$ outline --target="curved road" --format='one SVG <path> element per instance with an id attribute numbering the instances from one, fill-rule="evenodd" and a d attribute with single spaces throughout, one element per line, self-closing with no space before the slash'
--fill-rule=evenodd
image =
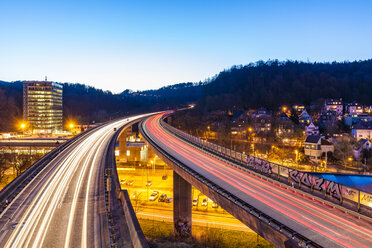
<path id="1" fill-rule="evenodd" d="M 159 114 L 147 119 L 144 123 L 144 129 L 148 136 L 158 145 L 171 156 L 175 157 L 182 163 L 249 204 L 308 238 L 318 244 L 324 247 L 372 247 L 372 223 L 357 218 L 352 215 L 346 214 L 342 211 L 331 207 L 298 194 L 294 194 L 286 189 L 280 187 L 234 167 L 205 153 L 174 136 L 163 129 L 159 122 L 164 114 Z"/>
<path id="2" fill-rule="evenodd" d="M 105 209 L 103 175 L 105 157 L 104 156 L 110 140 L 115 133 L 114 128 L 118 128 L 136 119 L 142 118 L 149 115 L 141 115 L 108 123 L 75 141 L 57 156 L 26 186 L 0 215 L 0 247 L 107 247 L 109 243 L 107 228 L 107 222 Z"/>

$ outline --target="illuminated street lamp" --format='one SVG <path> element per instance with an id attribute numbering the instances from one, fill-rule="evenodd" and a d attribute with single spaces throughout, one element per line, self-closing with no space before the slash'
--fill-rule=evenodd
<path id="1" fill-rule="evenodd" d="M 348 157 L 348 161 L 351 167 L 353 165 L 353 161 L 352 163 L 353 159 L 352 157 Z"/>
<path id="2" fill-rule="evenodd" d="M 24 132 L 26 127 L 26 123 L 22 122 L 20 125 L 20 127 L 22 131 L 23 134 Z"/>
<path id="3" fill-rule="evenodd" d="M 298 161 L 298 150 L 296 150 L 294 151 L 296 155 L 296 159 L 295 160 L 297 165 Z"/>
<path id="4" fill-rule="evenodd" d="M 73 134 L 73 131 L 74 125 L 75 124 L 71 123 L 67 126 L 70 128 L 71 134 Z"/>

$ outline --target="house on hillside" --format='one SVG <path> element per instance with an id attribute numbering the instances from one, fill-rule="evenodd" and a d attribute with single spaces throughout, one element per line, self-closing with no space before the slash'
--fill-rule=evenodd
<path id="1" fill-rule="evenodd" d="M 343 112 L 343 103 L 342 98 L 338 99 L 328 99 L 325 101 L 325 105 L 324 105 L 326 113 L 328 111 L 336 112 L 337 116 L 342 116 Z"/>
<path id="2" fill-rule="evenodd" d="M 307 125 L 311 123 L 312 122 L 312 118 L 311 117 L 306 110 L 306 108 L 299 116 L 299 123 L 303 125 Z"/>
<path id="3" fill-rule="evenodd" d="M 292 108 L 295 112 L 299 114 L 300 113 L 301 113 L 305 110 L 305 106 L 303 105 L 293 105 Z"/>
<path id="4" fill-rule="evenodd" d="M 363 150 L 365 150 L 370 151 L 372 148 L 372 144 L 370 140 L 366 139 L 361 139 L 355 144 L 353 154 L 354 152 L 354 158 L 355 156 L 356 160 L 360 160 L 362 158 L 362 154 Z"/>
<path id="5" fill-rule="evenodd" d="M 311 135 L 319 135 L 319 128 L 312 123 L 314 122 L 312 122 L 307 126 L 305 126 L 305 137 L 307 137 Z"/>
<path id="6" fill-rule="evenodd" d="M 346 110 L 349 115 L 359 114 L 363 114 L 364 113 L 364 109 L 363 106 L 356 102 L 352 102 L 354 103 L 350 103 L 346 106 Z"/>
<path id="7" fill-rule="evenodd" d="M 323 138 L 322 136 L 318 135 L 311 135 L 306 138 L 306 139 L 304 143 L 304 151 L 305 155 L 309 157 L 309 159 L 313 160 L 314 161 L 319 161 L 321 158 L 323 154 L 333 153 L 334 151 L 334 145 L 328 141 Z"/>
<path id="8" fill-rule="evenodd" d="M 350 126 L 352 126 L 358 124 L 358 123 L 363 121 L 365 122 L 372 121 L 372 117 L 371 117 L 366 113 L 361 113 L 359 114 L 346 114 L 344 117 L 344 121 L 345 125 Z"/>
<path id="9" fill-rule="evenodd" d="M 367 121 L 369 122 L 360 122 L 358 123 L 354 126 L 352 126 L 352 136 L 358 141 L 361 139 L 367 139 L 371 140 L 372 138 L 372 121 Z"/>

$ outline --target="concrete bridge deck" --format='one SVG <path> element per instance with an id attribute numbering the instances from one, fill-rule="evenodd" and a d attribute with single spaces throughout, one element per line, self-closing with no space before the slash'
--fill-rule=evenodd
<path id="1" fill-rule="evenodd" d="M 320 201 L 282 186 L 263 179 L 230 164 L 209 154 L 166 131 L 160 124 L 163 114 L 159 114 L 146 120 L 142 125 L 142 131 L 155 151 L 165 161 L 185 180 L 194 186 L 255 231 L 277 246 L 282 247 L 301 245 L 299 246 L 307 246 L 307 244 L 293 242 L 289 236 L 298 234 L 310 241 L 314 246 L 333 247 L 372 247 L 372 223 L 367 219 L 360 219 L 353 215 Z M 281 229 L 270 224 L 276 221 L 293 230 L 295 234 L 284 234 Z M 257 209 L 270 221 L 260 222 L 261 215 L 252 216 L 252 209 Z M 246 204 L 250 206 L 251 211 L 244 210 Z"/>

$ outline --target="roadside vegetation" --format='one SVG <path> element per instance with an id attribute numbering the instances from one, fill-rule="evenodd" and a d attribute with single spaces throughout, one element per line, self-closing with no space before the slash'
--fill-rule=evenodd
<path id="1" fill-rule="evenodd" d="M 214 248 L 255 247 L 275 247 L 257 234 L 252 232 L 247 232 L 208 227 L 204 227 L 193 225 L 192 230 L 193 235 L 190 239 L 179 241 L 173 234 L 173 227 L 171 223 L 163 221 L 144 219 L 140 218 L 139 222 L 144 233 L 149 243 L 150 247 L 157 247 L 161 248 L 172 247 L 209 247 Z"/>

